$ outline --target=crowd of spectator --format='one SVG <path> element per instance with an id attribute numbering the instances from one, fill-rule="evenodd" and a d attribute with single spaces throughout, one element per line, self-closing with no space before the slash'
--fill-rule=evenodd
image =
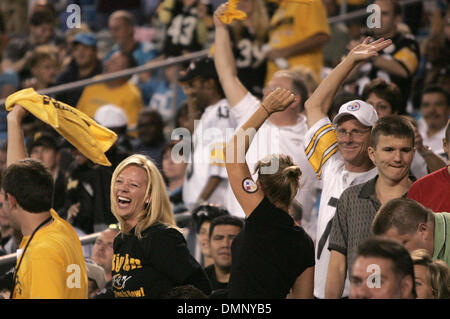
<path id="1" fill-rule="evenodd" d="M 154 297 L 163 298 L 192 294 L 212 298 L 404 298 L 450 298 L 450 165 L 450 4 L 443 0 L 420 1 L 403 7 L 400 0 L 351 1 L 346 10 L 365 10 L 370 3 L 378 5 L 380 27 L 371 27 L 367 15 L 337 23 L 326 20 L 340 14 L 341 0 L 284 1 L 266 0 L 241 0 L 238 5 L 247 18 L 226 24 L 219 17 L 226 9 L 225 0 L 143 0 L 128 1 L 96 0 L 36 0 L 30 1 L 2 0 L 0 6 L 0 100 L 27 87 L 39 91 L 55 86 L 98 77 L 139 66 L 149 66 L 168 59 L 208 48 L 209 57 L 54 93 L 50 97 L 74 107 L 117 134 L 117 141 L 105 154 L 112 166 L 97 165 L 46 123 L 27 113 L 20 124 L 29 158 L 42 162 L 54 182 L 53 210 L 71 225 L 79 236 L 100 233 L 94 244 L 83 247 L 90 298 L 125 297 L 115 289 L 124 271 L 111 269 L 117 254 L 113 246 L 120 224 L 112 201 L 116 167 L 134 153 L 150 159 L 163 178 L 176 225 L 170 225 L 182 232 L 188 250 L 211 284 L 209 290 L 191 257 L 184 259 L 192 269 L 191 280 L 177 286 L 168 280 Z M 8 196 L 0 191 L 0 256 L 17 252 L 24 235 L 12 226 L 3 208 Z M 229 157 L 222 147 L 241 128 L 257 131 L 242 155 L 246 170 L 222 162 Z M 0 106 L 0 181 L 7 165 L 8 129 L 5 105 Z M 377 264 L 386 275 L 380 290 L 367 288 L 368 265 Z M 71 3 L 81 8 L 81 24 L 72 29 L 69 24 Z M 0 265 L 0 293 L 10 295 L 4 283 L 11 270 Z M 125 257 L 128 236 L 116 241 Z M 293 94 L 292 102 L 278 96 L 280 88 Z M 275 162 L 287 170 L 264 173 Z M 170 271 L 177 272 L 176 265 L 170 265 Z M 178 248 L 182 240 L 175 235 Z"/>

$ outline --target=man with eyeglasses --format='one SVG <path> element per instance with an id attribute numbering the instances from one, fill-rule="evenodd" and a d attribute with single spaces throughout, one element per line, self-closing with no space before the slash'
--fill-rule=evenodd
<path id="1" fill-rule="evenodd" d="M 316 257 L 314 295 L 317 298 L 325 298 L 325 289 L 330 253 L 327 248 L 330 231 L 338 200 L 344 190 L 348 187 L 366 182 L 376 176 L 377 170 L 368 155 L 371 128 L 378 119 L 375 109 L 369 104 L 360 100 L 356 100 L 345 103 L 340 107 L 338 115 L 332 121 L 326 116 L 335 94 L 342 83 L 351 70 L 361 62 L 377 55 L 379 51 L 388 46 L 391 41 L 378 40 L 371 43 L 366 39 L 354 48 L 338 66 L 324 79 L 305 104 L 307 118 L 308 130 L 305 136 L 305 153 L 318 178 L 322 179 L 323 187 L 319 207 L 316 237 Z M 343 297 L 348 296 L 348 290 L 349 284 L 347 279 L 343 293 Z"/>

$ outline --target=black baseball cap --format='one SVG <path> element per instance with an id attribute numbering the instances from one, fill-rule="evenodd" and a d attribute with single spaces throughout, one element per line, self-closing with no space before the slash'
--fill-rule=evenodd
<path id="1" fill-rule="evenodd" d="M 196 77 L 200 76 L 205 79 L 212 78 L 218 79 L 218 75 L 214 64 L 214 60 L 208 56 L 204 58 L 200 58 L 192 61 L 189 65 L 184 76 L 180 77 L 178 81 L 183 82 L 190 81 Z"/>
<path id="2" fill-rule="evenodd" d="M 224 208 L 223 207 L 211 204 L 206 204 L 208 205 L 201 205 L 195 208 L 192 213 L 192 219 L 196 233 L 199 233 L 201 225 L 206 221 L 211 221 L 215 218 L 219 216 L 226 215 L 230 215 L 228 211 Z"/>
<path id="3" fill-rule="evenodd" d="M 31 152 L 32 151 L 34 147 L 41 146 L 56 150 L 54 151 L 58 151 L 60 149 L 60 145 L 57 139 L 53 136 L 49 134 L 41 134 L 37 136 L 30 142 L 29 147 L 29 152 Z"/>

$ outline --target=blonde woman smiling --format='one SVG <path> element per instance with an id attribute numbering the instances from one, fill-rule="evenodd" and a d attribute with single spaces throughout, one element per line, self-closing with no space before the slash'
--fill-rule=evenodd
<path id="1" fill-rule="evenodd" d="M 132 155 L 121 162 L 114 171 L 111 184 L 111 208 L 120 225 L 121 232 L 114 240 L 114 255 L 112 265 L 112 289 L 115 298 L 161 298 L 173 287 L 190 284 L 200 289 L 207 295 L 211 292 L 210 284 L 202 268 L 190 254 L 183 236 L 176 226 L 172 210 L 163 179 L 153 162 L 143 155 Z"/>

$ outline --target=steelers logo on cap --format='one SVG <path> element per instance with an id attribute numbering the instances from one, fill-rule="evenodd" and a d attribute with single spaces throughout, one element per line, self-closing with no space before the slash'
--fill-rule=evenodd
<path id="1" fill-rule="evenodd" d="M 360 104 L 358 102 L 354 102 L 352 103 L 347 106 L 347 110 L 350 111 L 356 111 L 360 109 Z"/>
<path id="2" fill-rule="evenodd" d="M 258 189 L 257 185 L 253 180 L 253 179 L 247 177 L 247 178 L 244 179 L 242 184 L 244 191 L 246 191 L 248 193 L 255 193 Z"/>

